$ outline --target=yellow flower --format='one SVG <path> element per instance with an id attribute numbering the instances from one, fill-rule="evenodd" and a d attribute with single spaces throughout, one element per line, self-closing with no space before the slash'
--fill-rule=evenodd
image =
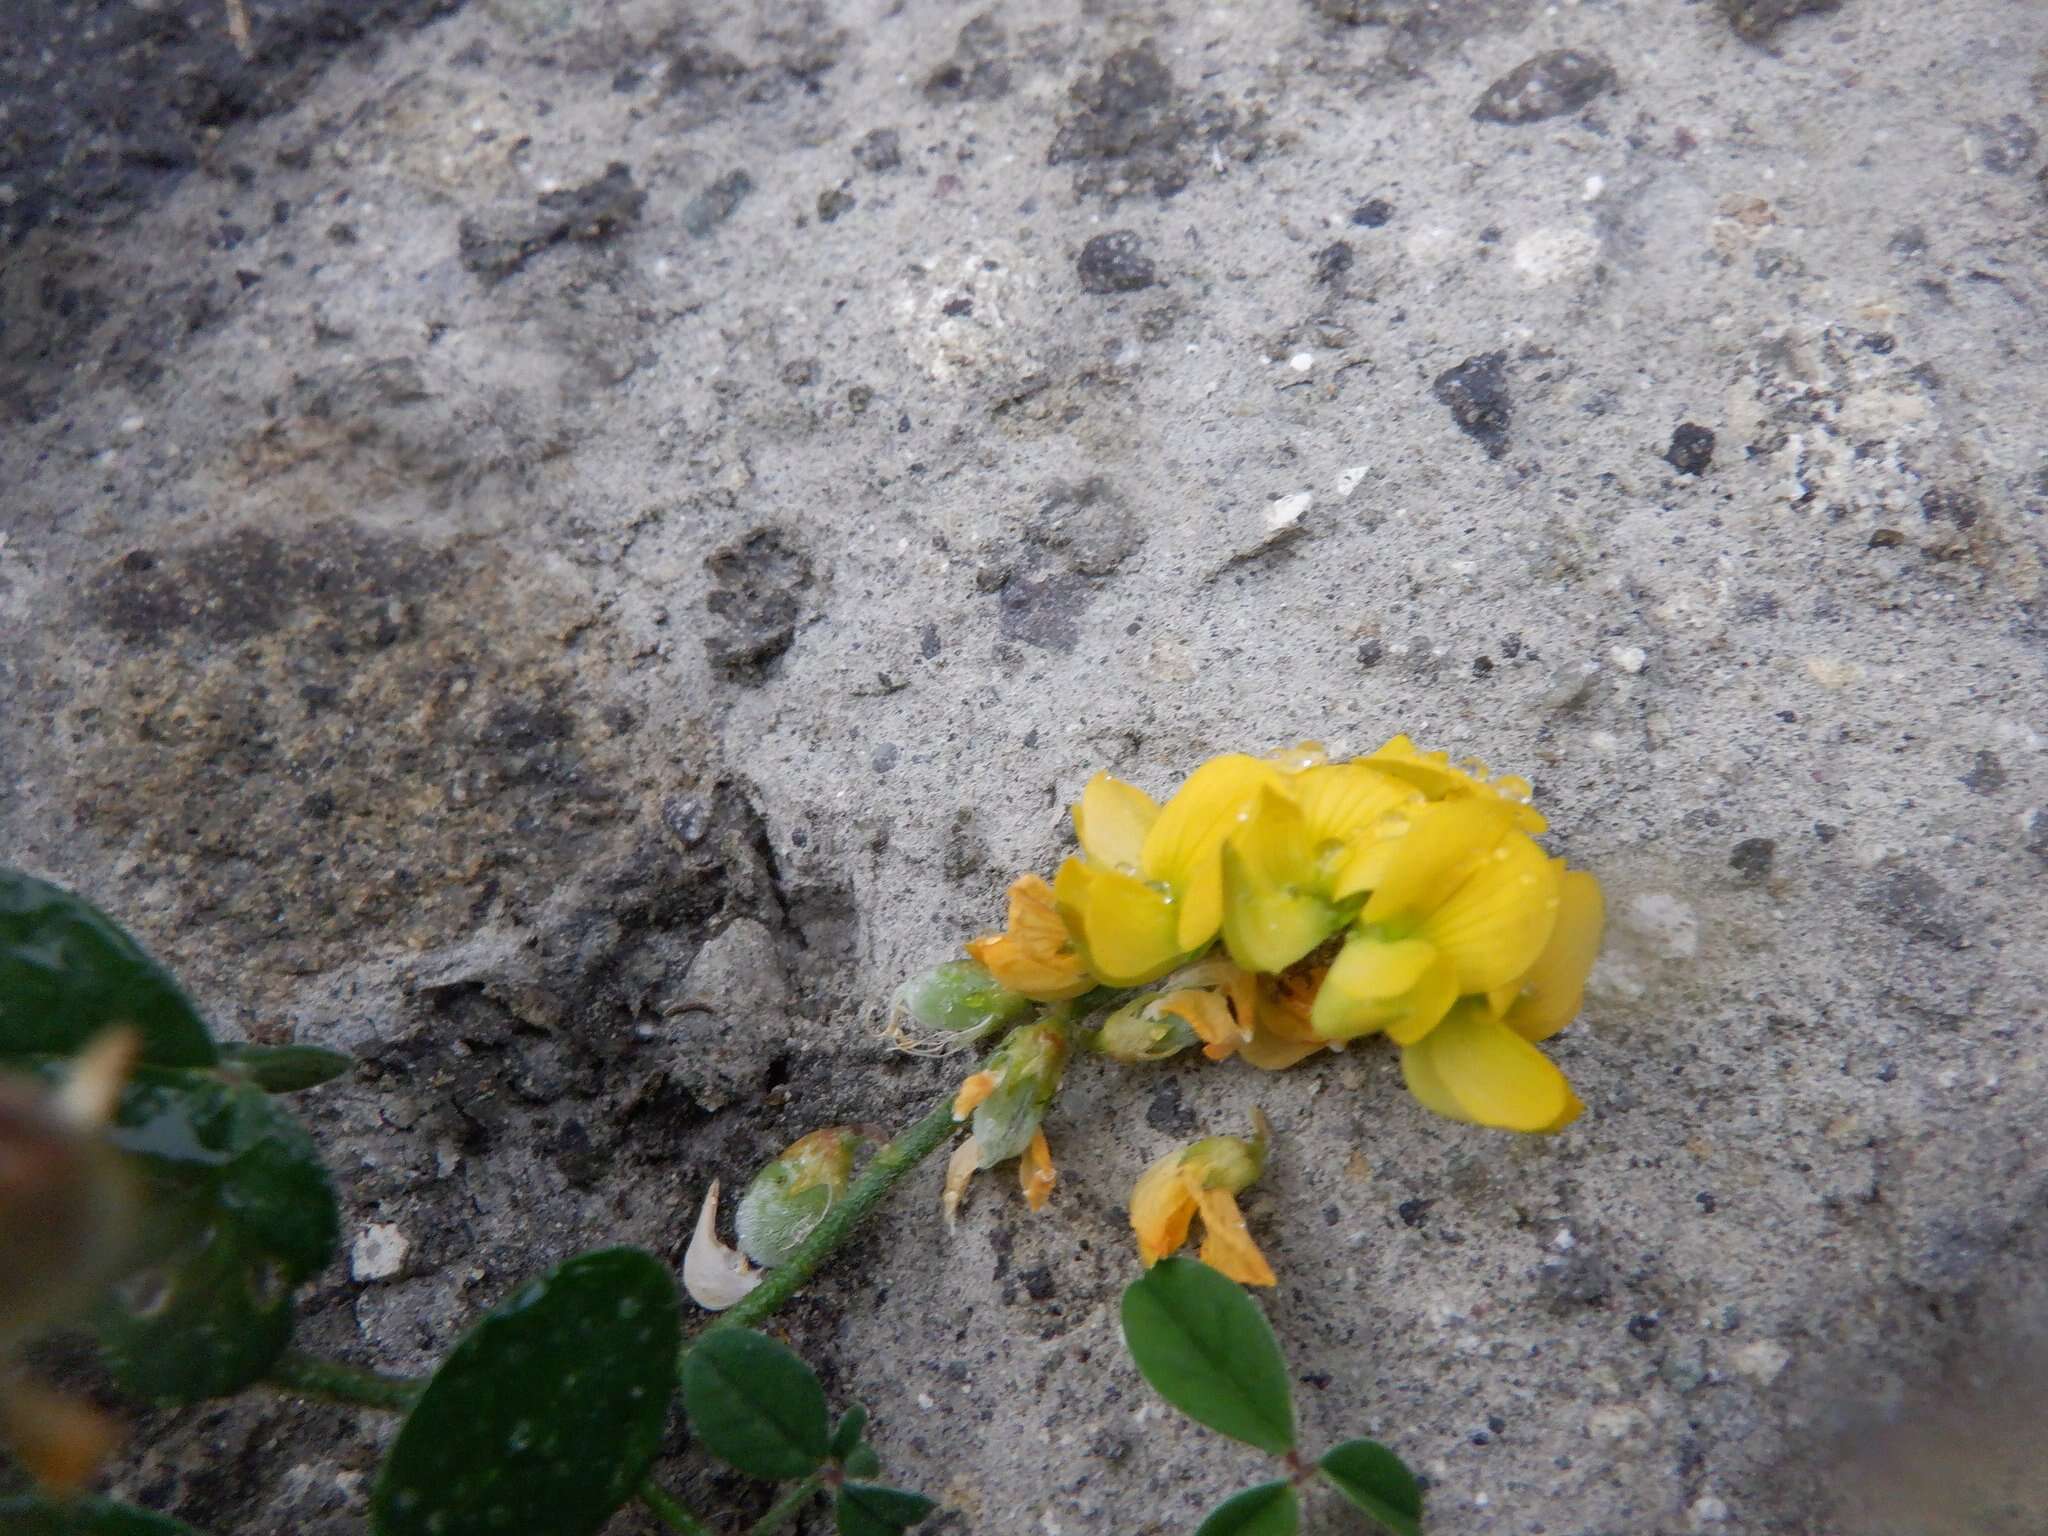
<path id="1" fill-rule="evenodd" d="M 1275 1285 L 1276 1276 L 1248 1232 L 1235 1198 L 1262 1173 L 1270 1130 L 1262 1113 L 1254 1111 L 1255 1135 L 1250 1142 L 1234 1137 L 1211 1137 L 1170 1153 L 1153 1163 L 1137 1181 L 1129 1206 L 1142 1262 L 1147 1268 L 1185 1244 L 1194 1218 L 1200 1214 L 1206 1231 L 1199 1258 L 1242 1285 Z"/>
<path id="2" fill-rule="evenodd" d="M 1009 888 L 1008 928 L 1002 934 L 982 936 L 966 944 L 967 952 L 1005 988 L 1037 1001 L 1057 1001 L 1080 995 L 1094 986 L 1055 903 L 1053 890 L 1040 875 L 1028 873 L 1017 878 Z"/>

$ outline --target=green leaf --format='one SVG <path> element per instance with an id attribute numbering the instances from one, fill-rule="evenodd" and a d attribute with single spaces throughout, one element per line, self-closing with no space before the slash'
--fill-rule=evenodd
<path id="1" fill-rule="evenodd" d="M 0 1500 L 0 1531 L 10 1536 L 200 1536 L 193 1528 L 168 1517 L 97 1496 L 59 1502 L 30 1496 Z"/>
<path id="2" fill-rule="evenodd" d="M 836 1503 L 836 1523 L 840 1536 L 893 1536 L 925 1519 L 936 1507 L 935 1501 L 923 1495 L 881 1485 L 847 1482 L 840 1488 Z"/>
<path id="3" fill-rule="evenodd" d="M 373 1528 L 384 1536 L 588 1536 L 633 1494 L 659 1447 L 681 1334 L 675 1282 L 666 1266 L 642 1249 L 616 1248 L 580 1255 L 524 1286 L 479 1321 L 449 1354 L 409 1413 L 381 1470 L 371 1501 Z"/>
<path id="4" fill-rule="evenodd" d="M 856 1404 L 848 1409 L 833 1432 L 828 1452 L 832 1459 L 843 1462 L 860 1443 L 868 1420 L 868 1413 L 864 1406 Z"/>
<path id="5" fill-rule="evenodd" d="M 141 1060 L 164 1067 L 203 1067 L 213 1064 L 218 1055 L 203 1020 L 172 978 L 125 931 L 89 903 L 59 887 L 16 870 L 0 867 L 0 1057 L 31 1055 L 73 1056 L 98 1033 L 119 1023 L 135 1027 L 141 1038 Z"/>
<path id="6" fill-rule="evenodd" d="M 1423 1505 L 1422 1493 L 1413 1475 L 1399 1456 L 1383 1445 L 1368 1439 L 1357 1439 L 1338 1445 L 1323 1456 L 1318 1464 L 1324 1478 L 1356 1506 L 1399 1536 L 1420 1536 Z"/>
<path id="7" fill-rule="evenodd" d="M 1123 1293 L 1122 1322 L 1125 1342 L 1145 1380 L 1164 1398 L 1197 1422 L 1272 1454 L 1283 1454 L 1295 1446 L 1290 1382 L 1277 1342 L 1262 1312 L 1239 1285 L 1197 1260 L 1175 1257 L 1160 1261 Z"/>
<path id="8" fill-rule="evenodd" d="M 843 1469 L 852 1476 L 859 1478 L 870 1478 L 879 1474 L 882 1468 L 881 1458 L 871 1445 L 863 1443 L 852 1449 L 843 1460 Z"/>
<path id="9" fill-rule="evenodd" d="M 272 1094 L 302 1091 L 342 1076 L 354 1066 L 354 1059 L 345 1053 L 304 1045 L 268 1046 L 228 1043 L 220 1048 L 223 1062 L 232 1074 Z"/>
<path id="10" fill-rule="evenodd" d="M 1211 1512 L 1196 1532 L 1196 1536 L 1292 1536 L 1299 1530 L 1299 1502 L 1294 1487 L 1285 1479 L 1256 1486 L 1235 1495 Z"/>
<path id="11" fill-rule="evenodd" d="M 142 1069 L 124 1089 L 109 1136 L 141 1176 L 149 1260 L 99 1310 L 94 1323 L 107 1361 L 121 1386 L 143 1397 L 183 1402 L 230 1394 L 257 1380 L 287 1345 L 292 1331 L 291 1293 L 326 1266 L 338 1240 L 338 1213 L 333 1190 L 312 1139 L 288 1113 L 256 1087 L 160 1069 Z"/>
<path id="12" fill-rule="evenodd" d="M 756 1331 L 725 1327 L 706 1333 L 685 1358 L 681 1375 L 683 1401 L 693 1434 L 724 1461 L 752 1477 L 773 1481 L 805 1477 L 825 1460 L 832 1446 L 824 1391 L 808 1365 L 790 1349 Z"/>

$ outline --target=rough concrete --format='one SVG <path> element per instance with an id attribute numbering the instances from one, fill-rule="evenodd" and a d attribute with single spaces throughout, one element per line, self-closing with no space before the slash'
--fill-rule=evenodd
<path id="1" fill-rule="evenodd" d="M 199 152 L 109 202 L 72 175 L 124 131 L 86 118 L 80 161 L 45 160 L 1 258 L 0 831 L 9 859 L 75 882 L 136 924 L 233 1032 L 346 1046 L 364 1067 L 307 1103 L 346 1193 L 353 1251 L 306 1298 L 311 1343 L 414 1369 L 538 1265 L 613 1238 L 678 1255 L 699 1193 L 819 1123 L 906 1117 L 950 1075 L 880 1044 L 876 1000 L 997 914 L 1003 881 L 1062 853 L 1062 807 L 1100 766 L 1161 790 L 1206 753 L 1313 738 L 1365 750 L 1397 729 L 1535 776 L 1560 848 L 1607 878 L 1615 930 L 1585 1017 L 1556 1044 L 1589 1109 L 1561 1139 L 1521 1142 L 1428 1119 L 1372 1048 L 1269 1079 L 1235 1066 L 1077 1073 L 1051 1124 L 1064 1183 L 1038 1220 L 991 1180 L 947 1240 L 931 1171 L 784 1320 L 841 1398 L 867 1401 L 892 1470 L 947 1500 L 952 1531 L 1180 1532 L 1257 1463 L 1159 1410 L 1116 1346 L 1113 1300 L 1134 1269 L 1120 1204 L 1135 1173 L 1175 1138 L 1269 1111 L 1281 1140 L 1248 1214 L 1284 1277 L 1270 1310 L 1300 1374 L 1309 1435 L 1379 1432 L 1430 1476 L 1437 1532 L 1883 1531 L 1909 1515 L 1839 1454 L 1902 1415 L 1941 1482 L 1992 1489 L 1976 1531 L 2036 1531 L 2048 1506 L 1981 1396 L 2037 1334 L 2048 783 L 2040 621 L 2048 411 L 2048 54 L 2031 0 L 1686 5 L 1380 0 L 1174 8 L 481 0 L 428 26 L 406 5 L 311 73 L 263 51 L 303 8 L 250 3 L 264 108 L 201 124 Z M 357 1533 L 383 1424 L 371 1416 L 256 1399 L 151 1419 L 115 1481 L 217 1532 Z M 69 53 L 9 76 L 14 119 L 63 94 Z M 685 1452 L 664 1473 L 730 1511 L 755 1495 Z"/>

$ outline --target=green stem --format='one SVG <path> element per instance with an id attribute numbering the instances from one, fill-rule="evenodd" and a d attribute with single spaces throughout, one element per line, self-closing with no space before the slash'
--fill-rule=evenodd
<path id="1" fill-rule="evenodd" d="M 957 1126 L 952 1115 L 953 1091 L 949 1089 L 934 1107 L 886 1145 L 784 1263 L 767 1272 L 761 1284 L 710 1324 L 710 1329 L 752 1325 L 775 1312 L 806 1284 L 830 1255 L 843 1244 L 896 1183 L 948 1140 Z"/>
<path id="2" fill-rule="evenodd" d="M 766 1536 L 788 1522 L 819 1490 L 825 1475 L 822 1470 L 814 1473 L 768 1510 L 747 1532 L 745 1536 Z"/>
<path id="3" fill-rule="evenodd" d="M 675 1497 L 650 1477 L 642 1482 L 638 1490 L 638 1497 L 664 1524 L 686 1536 L 712 1536 L 710 1530 L 700 1521 Z"/>
<path id="4" fill-rule="evenodd" d="M 773 1268 L 751 1293 L 720 1315 L 704 1330 L 752 1325 L 773 1314 L 810 1280 L 826 1259 L 844 1243 L 893 1187 L 950 1138 L 957 1124 L 952 1115 L 953 1090 L 949 1089 L 922 1118 L 903 1129 L 878 1153 L 854 1183 L 783 1264 Z M 1067 1023 L 1119 994 L 1098 988 L 1084 997 L 1049 1005 L 1039 1014 L 1040 1019 Z M 686 1357 L 694 1339 L 683 1346 Z"/>
<path id="5" fill-rule="evenodd" d="M 292 1349 L 279 1356 L 265 1378 L 269 1386 L 331 1401 L 395 1412 L 407 1411 L 426 1387 L 425 1379 L 392 1375 L 360 1368 Z"/>

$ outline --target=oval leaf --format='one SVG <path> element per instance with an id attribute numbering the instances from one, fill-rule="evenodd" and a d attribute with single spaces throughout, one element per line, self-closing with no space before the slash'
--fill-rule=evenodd
<path id="1" fill-rule="evenodd" d="M 1212 1511 L 1196 1532 L 1196 1536 L 1294 1536 L 1299 1528 L 1299 1506 L 1297 1494 L 1289 1482 L 1281 1480 L 1256 1486 L 1232 1497 Z"/>
<path id="2" fill-rule="evenodd" d="M 589 1536 L 632 1494 L 653 1458 L 663 1430 L 680 1330 L 676 1283 L 666 1266 L 642 1249 L 616 1248 L 577 1256 L 522 1288 L 479 1321 L 449 1354 L 409 1413 L 380 1473 L 371 1502 L 374 1529 L 382 1536 Z"/>
<path id="3" fill-rule="evenodd" d="M 683 1401 L 693 1435 L 724 1461 L 750 1476 L 771 1481 L 802 1478 L 818 1467 L 831 1451 L 829 1416 L 823 1389 L 808 1365 L 788 1348 L 762 1334 L 741 1328 L 715 1328 L 703 1336 L 685 1359 L 680 1377 Z"/>
<path id="4" fill-rule="evenodd" d="M 1381 1444 L 1366 1438 L 1343 1443 L 1326 1453 L 1318 1464 L 1323 1476 L 1353 1504 L 1399 1536 L 1420 1536 L 1423 1499 L 1416 1479 L 1399 1456 Z"/>
<path id="5" fill-rule="evenodd" d="M 867 1409 L 859 1404 L 854 1404 L 847 1410 L 834 1430 L 827 1453 L 835 1460 L 843 1462 L 861 1442 L 868 1419 Z"/>
<path id="6" fill-rule="evenodd" d="M 233 1393 L 259 1379 L 285 1347 L 292 1333 L 291 1293 L 326 1266 L 338 1240 L 338 1213 L 334 1194 L 311 1138 L 285 1110 L 254 1086 L 146 1068 L 124 1088 L 109 1137 L 140 1173 L 154 1254 L 148 1266 L 128 1278 L 100 1310 L 94 1324 L 110 1367 L 124 1389 L 155 1400 L 190 1401 Z"/>
<path id="7" fill-rule="evenodd" d="M 924 1495 L 880 1485 L 849 1482 L 842 1485 L 837 1498 L 835 1511 L 838 1536 L 894 1536 L 925 1519 L 936 1507 L 935 1502 Z"/>
<path id="8" fill-rule="evenodd" d="M 142 1062 L 167 1067 L 207 1067 L 218 1055 L 203 1020 L 174 980 L 121 928 L 89 903 L 57 886 L 14 869 L 0 868 L 0 1057 L 32 1055 L 73 1056 L 93 1037 L 115 1025 L 129 1025 L 140 1034 Z"/>
<path id="9" fill-rule="evenodd" d="M 1196 1421 L 1271 1454 L 1284 1454 L 1295 1445 L 1291 1390 L 1283 1358 L 1268 1322 L 1241 1286 L 1199 1261 L 1177 1257 L 1162 1260 L 1123 1293 L 1122 1322 L 1125 1342 L 1145 1380 L 1164 1398 Z"/>
<path id="10" fill-rule="evenodd" d="M 60 1502 L 34 1497 L 0 1499 L 0 1530 L 11 1536 L 199 1536 L 192 1528 L 168 1517 L 103 1498 L 91 1497 Z"/>
<path id="11" fill-rule="evenodd" d="M 266 1046 L 246 1044 L 228 1044 L 220 1047 L 223 1062 L 235 1075 L 270 1093 L 293 1093 L 314 1087 L 343 1075 L 353 1067 L 354 1059 L 345 1053 L 304 1045 Z"/>

